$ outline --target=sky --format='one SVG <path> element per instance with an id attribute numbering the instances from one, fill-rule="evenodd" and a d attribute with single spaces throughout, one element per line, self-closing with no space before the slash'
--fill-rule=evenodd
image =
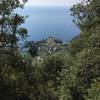
<path id="1" fill-rule="evenodd" d="M 74 4 L 80 2 L 82 0 L 28 0 L 27 4 L 25 5 L 28 6 L 61 6 L 70 7 Z"/>

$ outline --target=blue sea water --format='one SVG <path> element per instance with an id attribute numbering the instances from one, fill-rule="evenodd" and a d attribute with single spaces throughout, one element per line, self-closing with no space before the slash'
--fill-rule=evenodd
<path id="1" fill-rule="evenodd" d="M 70 8 L 62 7 L 25 7 L 22 11 L 21 9 L 15 10 L 19 13 L 23 15 L 27 15 L 29 16 L 26 20 L 26 21 L 23 25 L 24 27 L 28 29 L 29 35 L 28 39 L 36 41 L 47 38 L 50 36 L 53 36 L 64 41 L 69 41 L 74 37 L 79 34 L 79 30 L 72 22 L 73 16 L 72 18 L 71 13 L 69 9 Z"/>

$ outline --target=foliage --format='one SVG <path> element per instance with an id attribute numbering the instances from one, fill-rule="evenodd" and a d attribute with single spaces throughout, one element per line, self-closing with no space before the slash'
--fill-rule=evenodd
<path id="1" fill-rule="evenodd" d="M 100 16 L 99 12 L 100 6 L 99 4 L 100 0 L 83 0 L 82 3 L 77 4 L 72 7 L 72 14 L 75 18 L 74 21 L 79 27 L 81 31 L 81 34 L 76 38 L 72 40 L 69 44 L 69 54 L 70 52 L 69 58 L 66 59 L 66 67 L 63 72 L 62 70 L 62 75 L 63 79 L 61 83 L 59 92 L 60 94 L 59 99 L 62 100 L 99 100 L 99 96 L 100 94 L 99 89 L 99 85 L 98 85 L 100 81 L 99 79 L 100 77 Z"/>
<path id="2" fill-rule="evenodd" d="M 96 28 L 94 27 L 100 24 L 100 12 L 99 14 L 100 9 L 100 5 L 98 4 L 100 4 L 100 0 L 82 0 L 82 2 L 75 5 L 71 8 L 72 12 L 72 15 L 76 18 L 73 20 L 76 24 L 76 26 L 77 24 L 79 28 L 83 30 L 84 30 L 84 31 L 89 29 L 89 31 L 92 27 L 92 29 Z"/>
<path id="3" fill-rule="evenodd" d="M 28 52 L 23 53 L 21 48 L 19 44 L 20 43 L 27 37 L 27 30 L 19 26 L 25 22 L 25 17 L 19 15 L 15 13 L 14 12 L 15 9 L 21 7 L 22 9 L 24 5 L 26 1 L 27 0 L 23 0 L 21 3 L 20 0 L 1 0 L 0 3 L 0 99 L 3 100 L 99 100 L 100 98 L 100 12 L 99 14 L 100 8 L 100 0 L 84 0 L 80 3 L 77 4 L 72 7 L 72 15 L 75 17 L 74 22 L 77 24 L 81 31 L 80 35 L 75 38 L 66 45 L 62 45 L 62 41 L 58 40 L 53 39 L 55 38 L 50 37 L 49 40 L 45 40 L 35 43 L 32 41 L 27 42 L 27 44 L 23 43 L 26 46 L 22 47 Z M 52 53 L 48 54 L 48 50 L 55 51 Z M 38 50 L 39 48 L 37 47 L 42 47 Z M 54 49 L 57 48 L 57 50 Z"/>

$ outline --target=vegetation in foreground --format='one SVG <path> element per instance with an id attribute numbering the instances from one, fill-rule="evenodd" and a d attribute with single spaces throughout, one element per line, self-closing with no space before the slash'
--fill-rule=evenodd
<path id="1" fill-rule="evenodd" d="M 73 20 L 75 24 L 79 27 L 81 31 L 80 35 L 75 38 L 66 45 L 63 45 L 60 40 L 58 45 L 54 44 L 51 50 L 48 45 L 46 45 L 43 41 L 42 46 L 38 45 L 42 43 L 36 43 L 34 47 L 33 42 L 28 42 L 28 45 L 25 40 L 27 36 L 27 30 L 19 26 L 25 21 L 25 17 L 19 15 L 15 13 L 14 12 L 15 9 L 21 7 L 22 9 L 27 0 L 23 0 L 23 3 L 18 0 L 0 0 L 0 100 L 100 100 L 100 0 L 86 0 L 81 3 L 75 5 L 71 8 L 72 12 L 72 16 L 73 15 L 75 19 Z M 48 51 L 46 56 L 44 54 L 47 49 L 49 49 L 49 53 Z M 27 50 L 27 53 L 22 52 Z"/>

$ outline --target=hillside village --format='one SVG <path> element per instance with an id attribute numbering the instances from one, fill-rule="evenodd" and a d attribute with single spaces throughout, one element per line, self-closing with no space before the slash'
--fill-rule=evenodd
<path id="1" fill-rule="evenodd" d="M 34 44 L 34 42 L 30 45 L 34 45 L 32 46 L 37 48 L 37 56 L 45 56 L 55 53 L 59 52 L 63 52 L 67 50 L 64 49 L 67 49 L 67 43 L 68 45 L 67 41 L 66 43 L 60 40 L 55 38 L 55 37 L 50 36 L 50 37 L 47 38 L 49 39 L 45 39 L 40 41 L 35 42 Z"/>
<path id="2" fill-rule="evenodd" d="M 37 53 L 35 57 L 37 60 L 37 61 L 41 63 L 42 62 L 44 57 L 47 56 L 54 54 L 55 54 L 55 55 L 59 53 L 60 54 L 61 52 L 61 56 L 65 55 L 65 52 L 67 54 L 68 47 L 67 49 L 67 47 L 68 43 L 66 42 L 61 41 L 60 39 L 56 39 L 55 37 L 49 36 L 48 39 L 46 39 L 33 43 L 33 46 L 37 48 Z"/>

